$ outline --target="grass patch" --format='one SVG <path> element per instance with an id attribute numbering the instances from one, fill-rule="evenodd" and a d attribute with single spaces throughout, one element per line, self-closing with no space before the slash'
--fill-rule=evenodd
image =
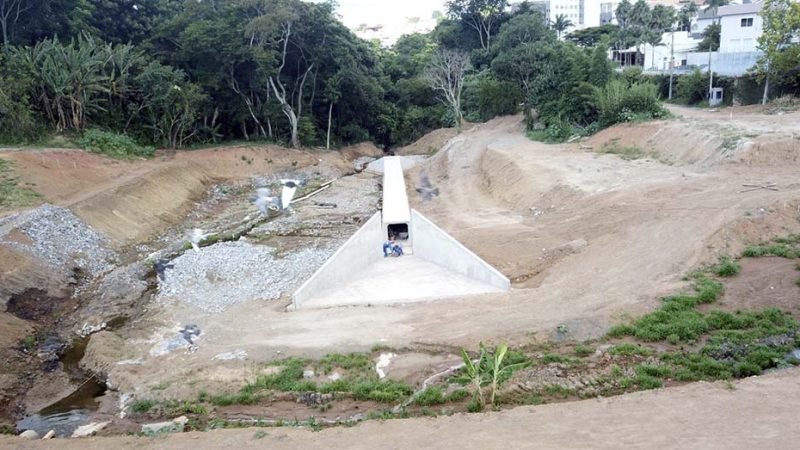
<path id="1" fill-rule="evenodd" d="M 353 384 L 352 389 L 353 398 L 357 400 L 364 400 L 373 401 L 381 403 L 395 403 L 411 395 L 413 391 L 407 384 L 400 381 L 389 380 L 385 381 L 360 381 Z"/>
<path id="2" fill-rule="evenodd" d="M 5 210 L 18 208 L 32 205 L 41 199 L 41 195 L 28 188 L 19 186 L 18 178 L 12 175 L 12 163 L 4 159 L 0 159 L 0 210 Z"/>
<path id="3" fill-rule="evenodd" d="M 587 357 L 595 353 L 595 348 L 588 345 L 580 344 L 575 346 L 573 350 L 576 356 L 581 357 Z"/>
<path id="4" fill-rule="evenodd" d="M 317 371 L 326 374 L 330 374 L 334 369 L 339 368 L 349 372 L 366 373 L 372 372 L 373 368 L 373 361 L 368 355 L 361 353 L 341 354 L 335 353 L 327 355 L 316 364 Z"/>
<path id="5" fill-rule="evenodd" d="M 607 154 L 614 154 L 627 161 L 635 160 L 645 158 L 648 154 L 642 149 L 635 146 L 620 146 L 618 140 L 613 140 L 604 144 L 598 153 Z"/>
<path id="6" fill-rule="evenodd" d="M 76 144 L 81 148 L 90 152 L 100 154 L 117 159 L 149 158 L 153 157 L 155 153 L 155 148 L 150 146 L 142 146 L 137 143 L 130 137 L 126 135 L 94 129 L 91 129 L 84 132 L 83 136 L 76 140 Z"/>
<path id="7" fill-rule="evenodd" d="M 156 404 L 156 402 L 151 400 L 135 400 L 131 405 L 131 410 L 136 413 L 146 413 L 150 411 Z"/>
<path id="8" fill-rule="evenodd" d="M 219 395 L 211 397 L 209 400 L 213 405 L 218 406 L 243 405 L 251 405 L 259 403 L 262 397 L 260 395 L 249 392 L 240 392 L 236 394 Z"/>
<path id="9" fill-rule="evenodd" d="M 465 399 L 469 396 L 469 392 L 465 389 L 458 389 L 446 395 L 445 398 L 446 402 L 457 402 L 461 401 Z"/>
<path id="10" fill-rule="evenodd" d="M 795 259 L 800 257 L 800 234 L 792 234 L 784 237 L 773 238 L 770 242 L 764 242 L 760 244 L 746 247 L 742 254 L 745 257 L 752 257 L 775 256 L 791 259 Z"/>
<path id="11" fill-rule="evenodd" d="M 415 398 L 414 403 L 419 406 L 428 406 L 439 405 L 445 403 L 446 399 L 444 395 L 441 387 L 433 386 L 425 389 Z"/>
<path id="12" fill-rule="evenodd" d="M 267 375 L 263 375 L 256 378 L 255 382 L 247 385 L 242 389 L 241 393 L 253 393 L 259 390 L 273 390 L 285 392 L 303 392 L 316 391 L 317 387 L 315 383 L 304 379 L 303 374 L 304 369 L 308 361 L 295 358 L 291 358 L 286 360 L 282 363 L 283 367 L 278 373 Z"/>
<path id="13" fill-rule="evenodd" d="M 609 333 L 609 337 L 632 336 L 642 341 L 651 342 L 663 341 L 669 338 L 670 342 L 676 343 L 680 341 L 695 342 L 701 335 L 713 330 L 712 325 L 706 321 L 704 315 L 695 310 L 697 305 L 711 303 L 717 300 L 724 292 L 724 285 L 701 274 L 694 276 L 694 294 L 681 294 L 665 297 L 662 301 L 662 306 L 655 311 L 637 319 L 628 325 L 619 325 L 612 328 Z"/>
<path id="14" fill-rule="evenodd" d="M 737 275 L 741 271 L 741 267 L 737 262 L 726 256 L 721 258 L 719 263 L 711 269 L 714 274 L 721 277 L 731 277 Z"/>
<path id="15" fill-rule="evenodd" d="M 629 356 L 627 357 L 637 356 L 641 356 L 645 357 L 650 356 L 655 352 L 653 350 L 647 347 L 638 344 L 625 343 L 621 344 L 618 344 L 612 347 L 608 351 L 608 353 L 614 355 Z"/>
<path id="16" fill-rule="evenodd" d="M 556 354 L 551 353 L 547 353 L 542 357 L 541 362 L 544 364 L 560 363 L 563 364 L 573 364 L 579 361 L 572 357 Z"/>

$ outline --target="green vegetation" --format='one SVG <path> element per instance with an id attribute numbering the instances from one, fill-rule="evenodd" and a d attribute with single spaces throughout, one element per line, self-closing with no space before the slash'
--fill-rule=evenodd
<path id="1" fill-rule="evenodd" d="M 150 411 L 156 404 L 156 402 L 151 400 L 135 400 L 131 405 L 131 410 L 136 413 L 146 413 Z"/>
<path id="2" fill-rule="evenodd" d="M 714 322 L 709 322 L 707 316 L 694 309 L 700 304 L 711 303 L 717 300 L 724 292 L 724 286 L 718 282 L 710 279 L 701 274 L 694 276 L 694 294 L 680 294 L 667 297 L 662 300 L 662 306 L 655 311 L 635 320 L 632 324 L 614 326 L 609 333 L 610 337 L 632 336 L 647 342 L 665 341 L 669 336 L 677 336 L 679 341 L 696 341 L 700 335 L 713 330 Z"/>
<path id="3" fill-rule="evenodd" d="M 507 344 L 501 344 L 492 352 L 488 351 L 484 345 L 480 343 L 477 361 L 473 361 L 466 350 L 462 349 L 462 357 L 465 366 L 456 378 L 460 383 L 472 385 L 473 397 L 468 407 L 468 412 L 482 411 L 486 403 L 483 389 L 489 387 L 489 404 L 494 407 L 497 394 L 500 386 L 512 376 L 515 371 L 526 367 L 529 363 L 521 353 L 508 351 Z"/>
<path id="4" fill-rule="evenodd" d="M 75 142 L 82 148 L 93 153 L 97 153 L 118 159 L 127 159 L 141 157 L 153 157 L 155 149 L 152 147 L 144 147 L 137 144 L 133 139 L 126 135 L 119 134 L 93 129 L 85 130 L 82 137 Z"/>
<path id="5" fill-rule="evenodd" d="M 437 405 L 445 403 L 445 397 L 443 393 L 442 388 L 434 386 L 427 388 L 418 394 L 414 401 L 414 403 L 420 406 L 430 406 Z"/>
<path id="6" fill-rule="evenodd" d="M 11 162 L 0 158 L 0 211 L 4 210 L 17 208 L 31 205 L 41 198 L 39 194 L 32 190 L 26 187 L 19 186 L 18 178 L 12 175 Z"/>
<path id="7" fill-rule="evenodd" d="M 11 435 L 16 435 L 16 429 L 13 425 L 5 423 L 0 423 L 0 435 L 4 434 Z"/>
<path id="8" fill-rule="evenodd" d="M 698 311 L 697 306 L 715 302 L 724 292 L 724 286 L 701 273 L 692 275 L 694 283 L 694 294 L 680 294 L 664 298 L 659 309 L 636 320 L 629 324 L 616 326 L 609 333 L 609 337 L 631 336 L 645 342 L 667 341 L 671 344 L 704 342 L 699 351 L 666 352 L 659 355 L 662 365 L 641 365 L 636 368 L 636 375 L 630 382 L 644 389 L 662 386 L 661 379 L 673 377 L 679 381 L 739 378 L 759 374 L 766 369 L 788 365 L 785 355 L 800 344 L 798 333 L 798 323 L 789 315 L 777 309 L 769 308 L 762 310 L 729 312 L 714 310 L 707 312 Z M 626 343 L 617 345 L 609 350 L 611 354 L 652 356 L 655 352 L 640 345 Z M 720 276 L 730 276 L 739 272 L 739 266 L 729 259 L 723 259 L 722 263 L 709 269 Z M 793 245 L 797 240 L 796 236 L 774 240 L 777 245 Z"/>
<path id="9" fill-rule="evenodd" d="M 621 344 L 618 344 L 612 347 L 608 351 L 608 353 L 614 355 L 618 355 L 630 357 L 635 356 L 642 356 L 644 357 L 652 355 L 654 353 L 652 349 L 643 346 L 638 344 L 625 343 Z"/>
<path id="10" fill-rule="evenodd" d="M 573 350 L 576 356 L 583 358 L 591 355 L 595 353 L 595 348 L 591 346 L 584 344 L 580 344 L 575 346 Z"/>
<path id="11" fill-rule="evenodd" d="M 735 261 L 726 256 L 721 258 L 719 263 L 711 269 L 714 274 L 721 277 L 731 277 L 737 275 L 741 270 L 740 265 Z"/>
<path id="12" fill-rule="evenodd" d="M 742 254 L 745 257 L 752 257 L 775 256 L 791 259 L 800 258 L 800 235 L 795 234 L 784 237 L 774 238 L 771 242 L 767 242 L 756 245 L 746 247 Z"/>
<path id="13" fill-rule="evenodd" d="M 599 152 L 607 154 L 615 154 L 624 160 L 629 161 L 644 158 L 648 155 L 646 153 L 643 149 L 634 146 L 624 147 L 620 146 L 617 140 L 612 140 L 612 141 L 605 143 L 602 147 Z"/>

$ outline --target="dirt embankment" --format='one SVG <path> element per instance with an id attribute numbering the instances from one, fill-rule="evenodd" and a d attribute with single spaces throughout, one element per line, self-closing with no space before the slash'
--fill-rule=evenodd
<path id="1" fill-rule="evenodd" d="M 191 449 L 258 446 L 277 449 L 324 448 L 373 449 L 389 446 L 399 449 L 429 448 L 435 442 L 441 447 L 469 449 L 508 448 L 583 448 L 614 449 L 625 448 L 728 449 L 781 448 L 800 439 L 800 429 L 796 424 L 796 408 L 800 401 L 800 375 L 796 369 L 759 377 L 753 377 L 728 386 L 722 383 L 702 383 L 608 398 L 513 409 L 495 413 L 461 414 L 447 417 L 367 422 L 354 427 L 325 429 L 319 432 L 287 428 L 255 428 L 174 434 L 166 437 L 148 438 L 127 436 L 48 441 L 23 442 L 13 437 L 0 437 L 0 445 L 37 449 L 42 448 L 78 449 L 135 448 Z"/>
<path id="2" fill-rule="evenodd" d="M 720 164 L 728 163 L 745 166 L 773 166 L 797 163 L 800 159 L 800 130 L 795 125 L 800 122 L 800 113 L 791 113 L 783 115 L 766 115 L 750 108 L 727 108 L 720 110 L 707 110 L 674 106 L 669 109 L 676 115 L 675 119 L 638 124 L 620 124 L 601 131 L 580 145 L 581 149 L 595 152 L 614 151 L 619 149 L 630 148 L 638 149 L 644 156 L 669 164 L 707 169 Z"/>

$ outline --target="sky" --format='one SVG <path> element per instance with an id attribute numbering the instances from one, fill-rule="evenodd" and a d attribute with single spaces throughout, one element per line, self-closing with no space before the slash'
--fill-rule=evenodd
<path id="1" fill-rule="evenodd" d="M 363 24 L 371 27 L 382 25 L 382 29 L 377 32 L 357 32 L 359 36 L 366 39 L 378 39 L 385 45 L 392 45 L 396 39 L 405 34 L 430 31 L 437 23 L 432 18 L 434 11 L 445 11 L 444 5 L 446 0 L 338 0 L 339 5 L 337 12 L 345 25 L 354 30 Z M 409 18 L 419 18 L 419 21 L 409 21 Z"/>
<path id="2" fill-rule="evenodd" d="M 435 10 L 444 11 L 445 0 L 338 0 L 339 6 L 338 11 L 346 25 L 354 28 L 361 24 L 373 25 L 382 24 L 389 26 L 403 25 L 409 17 L 418 17 L 422 20 L 429 20 Z"/>

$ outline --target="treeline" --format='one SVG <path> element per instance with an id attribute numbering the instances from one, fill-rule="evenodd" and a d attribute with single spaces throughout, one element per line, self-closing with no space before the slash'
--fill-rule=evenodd
<path id="1" fill-rule="evenodd" d="M 606 55 L 608 40 L 592 43 L 593 47 L 557 39 L 557 30 L 528 2 L 510 9 L 506 0 L 454 0 L 447 3 L 447 14 L 432 33 L 404 36 L 389 50 L 358 38 L 336 18 L 334 3 L 307 3 L 297 0 L 0 0 L 3 51 L 0 57 L 0 141 L 8 143 L 36 142 L 55 132 L 79 138 L 88 130 L 125 134 L 143 145 L 178 147 L 242 139 L 278 142 L 298 146 L 335 146 L 371 140 L 387 148 L 412 141 L 434 128 L 456 125 L 462 116 L 468 121 L 482 121 L 523 110 L 530 126 L 555 140 L 632 118 L 660 116 L 656 85 L 615 75 Z M 441 61 L 443 50 L 459 55 L 465 69 L 458 85 L 459 107 L 454 109 L 431 78 L 431 68 Z"/>

